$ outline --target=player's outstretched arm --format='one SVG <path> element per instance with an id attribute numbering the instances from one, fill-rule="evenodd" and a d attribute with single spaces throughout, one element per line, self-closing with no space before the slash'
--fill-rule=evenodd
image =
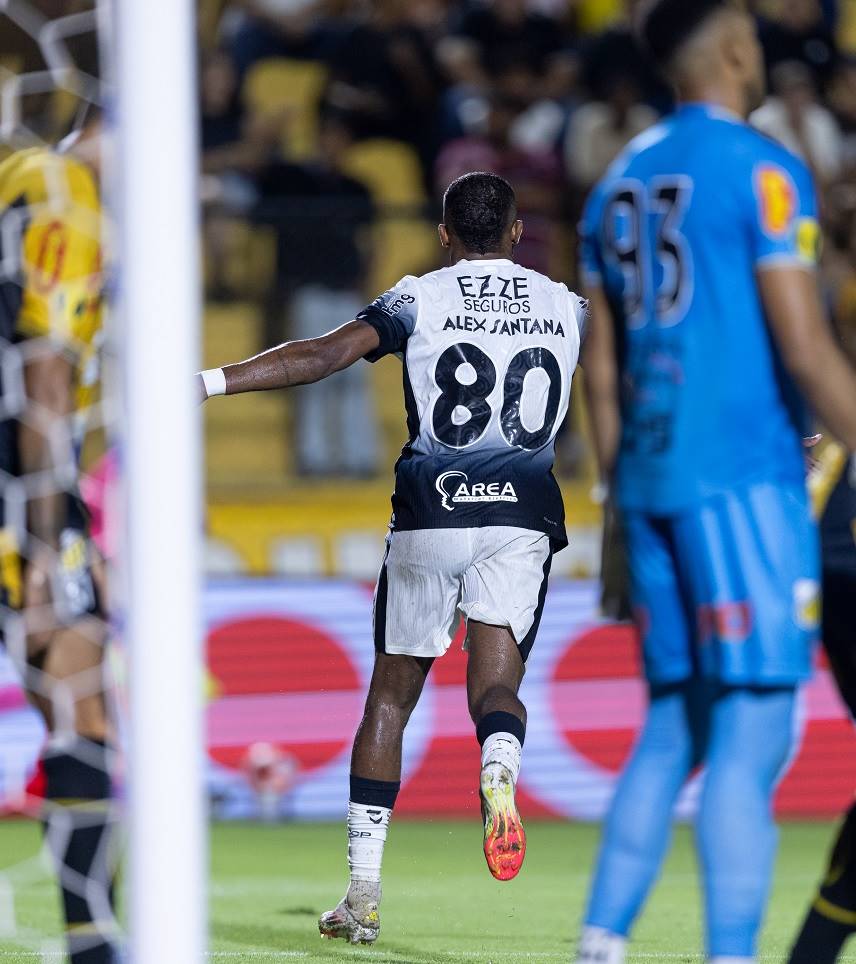
<path id="1" fill-rule="evenodd" d="M 313 383 L 346 368 L 378 348 L 381 339 L 373 326 L 360 320 L 354 320 L 318 338 L 287 342 L 244 361 L 202 373 L 197 376 L 201 400 L 215 394 L 229 395 L 282 388 Z"/>
<path id="2" fill-rule="evenodd" d="M 598 286 L 591 286 L 584 292 L 589 301 L 588 327 L 581 357 L 588 411 L 601 480 L 606 483 L 611 477 L 617 455 L 621 428 L 618 392 L 618 379 L 614 340 L 613 318 L 602 288 Z"/>
<path id="3" fill-rule="evenodd" d="M 856 451 L 856 373 L 836 340 L 823 307 L 814 272 L 800 267 L 770 267 L 758 271 L 759 289 L 770 326 L 784 364 L 826 427 L 851 451 Z"/>

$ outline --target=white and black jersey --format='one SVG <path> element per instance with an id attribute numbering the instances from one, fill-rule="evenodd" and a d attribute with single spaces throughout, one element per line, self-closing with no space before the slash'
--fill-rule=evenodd
<path id="1" fill-rule="evenodd" d="M 513 526 L 547 533 L 555 550 L 567 544 L 561 493 L 552 472 L 556 432 L 567 414 L 572 377 L 577 363 L 587 304 L 564 285 L 506 259 L 463 261 L 420 277 L 407 276 L 358 315 L 377 330 L 381 345 L 367 357 L 371 362 L 393 352 L 402 356 L 409 439 L 397 464 L 392 527 L 395 531 L 493 526 Z"/>

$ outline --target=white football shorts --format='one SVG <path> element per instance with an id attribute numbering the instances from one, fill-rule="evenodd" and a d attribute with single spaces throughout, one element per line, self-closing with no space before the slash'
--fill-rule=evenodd
<path id="1" fill-rule="evenodd" d="M 525 662 L 533 643 L 542 614 L 552 554 L 548 535 L 530 529 L 502 526 L 472 528 L 443 528 L 391 532 L 376 588 L 374 606 L 374 639 L 378 652 L 426 657 L 440 657 L 447 651 L 457 631 L 461 618 L 510 628 Z"/>

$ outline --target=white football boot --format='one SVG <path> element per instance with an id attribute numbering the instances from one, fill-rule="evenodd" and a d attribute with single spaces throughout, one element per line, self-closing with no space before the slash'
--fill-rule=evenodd
<path id="1" fill-rule="evenodd" d="M 587 925 L 583 928 L 576 960 L 577 964 L 624 964 L 626 955 L 627 939 L 601 928 Z"/>
<path id="2" fill-rule="evenodd" d="M 336 908 L 321 915 L 319 922 L 319 930 L 322 936 L 329 939 L 339 938 L 347 940 L 350 944 L 370 944 L 376 942 L 380 929 L 379 905 L 381 896 L 381 890 L 379 882 L 356 880 L 351 882 L 347 894 L 339 903 Z"/>

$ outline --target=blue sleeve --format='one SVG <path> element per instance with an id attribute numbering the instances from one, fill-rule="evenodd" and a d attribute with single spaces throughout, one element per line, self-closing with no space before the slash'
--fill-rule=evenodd
<path id="1" fill-rule="evenodd" d="M 587 199 L 578 229 L 579 237 L 579 263 L 580 277 L 585 287 L 603 286 L 604 271 L 600 235 L 601 201 L 599 188 L 596 188 Z"/>
<path id="2" fill-rule="evenodd" d="M 750 231 L 754 261 L 757 266 L 782 264 L 813 268 L 818 262 L 820 242 L 816 192 L 811 174 L 805 164 L 794 156 L 778 150 L 770 157 L 759 156 L 753 165 L 751 179 L 752 190 Z"/>
<path id="3" fill-rule="evenodd" d="M 357 319 L 367 322 L 377 331 L 380 341 L 378 348 L 366 355 L 366 361 L 375 362 L 389 354 L 403 352 L 407 339 L 414 330 L 418 316 L 418 292 L 416 280 L 413 276 L 406 276 L 392 288 L 377 298 L 373 302 L 357 315 Z"/>

